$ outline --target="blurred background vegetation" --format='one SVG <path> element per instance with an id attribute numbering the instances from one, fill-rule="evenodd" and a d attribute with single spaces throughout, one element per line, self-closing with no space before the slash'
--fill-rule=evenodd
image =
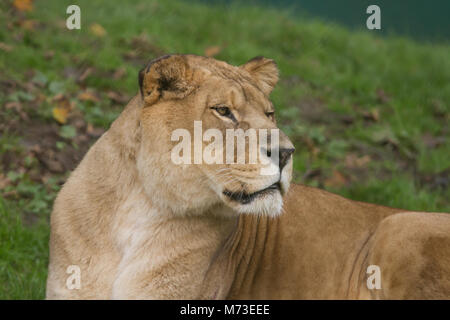
<path id="1" fill-rule="evenodd" d="M 44 297 L 48 252 L 49 216 L 56 193 L 92 143 L 104 132 L 137 90 L 137 72 L 147 61 L 167 53 L 191 53 L 210 56 L 238 65 L 255 56 L 262 55 L 277 60 L 282 78 L 272 95 L 280 127 L 292 138 L 296 146 L 295 161 L 295 182 L 327 189 L 350 198 L 407 209 L 450 212 L 450 141 L 449 137 L 450 99 L 450 60 L 448 2 L 400 1 L 378 1 L 382 12 L 382 31 L 368 31 L 365 27 L 367 1 L 324 1 L 255 1 L 251 3 L 222 1 L 87 1 L 57 0 L 50 1 L 9 0 L 0 2 L 0 299 L 38 299 Z M 66 25 L 66 9 L 72 3 L 81 7 L 81 30 L 67 30 Z"/>

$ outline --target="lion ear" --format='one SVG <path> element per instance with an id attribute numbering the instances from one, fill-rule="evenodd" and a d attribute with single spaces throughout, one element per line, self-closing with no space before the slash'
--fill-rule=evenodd
<path id="1" fill-rule="evenodd" d="M 275 86 L 278 81 L 279 77 L 279 73 L 278 68 L 276 64 L 273 60 L 262 57 L 255 57 L 243 65 L 241 67 L 250 73 L 257 83 L 259 88 L 267 95 L 269 95 Z"/>
<path id="2" fill-rule="evenodd" d="M 181 99 L 188 95 L 194 89 L 194 85 L 192 83 L 192 71 L 187 62 L 187 60 L 184 56 L 178 55 L 167 55 L 153 60 L 143 69 L 139 73 L 139 81 L 140 91 L 144 101 L 144 106 L 148 106 L 153 104 L 160 100 Z"/>

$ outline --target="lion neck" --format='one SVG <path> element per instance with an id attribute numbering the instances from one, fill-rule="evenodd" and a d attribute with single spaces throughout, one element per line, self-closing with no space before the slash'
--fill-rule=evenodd
<path id="1" fill-rule="evenodd" d="M 213 260 L 206 274 L 203 286 L 201 298 L 208 299 L 224 299 L 236 297 L 251 297 L 251 293 L 256 276 L 262 265 L 262 257 L 267 254 L 271 254 L 274 249 L 274 243 L 273 239 L 277 224 L 277 218 L 272 218 L 265 216 L 251 215 L 245 214 L 238 217 L 237 223 L 232 230 L 217 249 Z"/>

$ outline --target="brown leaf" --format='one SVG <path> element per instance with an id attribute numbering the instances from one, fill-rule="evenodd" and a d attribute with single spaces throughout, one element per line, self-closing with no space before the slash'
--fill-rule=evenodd
<path id="1" fill-rule="evenodd" d="M 41 159 L 40 159 L 47 168 L 50 171 L 54 173 L 62 173 L 65 171 L 64 168 L 63 164 L 56 160 L 49 158 L 43 158 Z"/>
<path id="2" fill-rule="evenodd" d="M 422 139 L 426 147 L 427 146 L 429 148 L 434 148 L 438 147 L 443 144 L 444 144 L 446 140 L 445 137 L 436 137 L 432 135 L 429 133 L 425 133 L 422 137 Z"/>
<path id="3" fill-rule="evenodd" d="M 21 111 L 22 109 L 20 102 L 8 102 L 5 104 L 5 108 L 8 109 L 15 109 L 17 111 Z"/>
<path id="4" fill-rule="evenodd" d="M 35 20 L 27 19 L 29 20 L 23 20 L 19 22 L 20 27 L 24 29 L 29 31 L 33 31 L 35 29 L 38 24 L 39 23 Z"/>
<path id="5" fill-rule="evenodd" d="M 145 55 L 146 58 L 153 56 L 159 56 L 164 53 L 162 49 L 157 46 L 148 38 L 147 34 L 144 33 L 132 38 L 130 45 L 133 50 L 134 50 L 136 54 L 140 56 Z"/>
<path id="6" fill-rule="evenodd" d="M 8 177 L 1 173 L 0 174 L 0 190 L 5 188 L 11 184 L 11 182 Z"/>
<path id="7" fill-rule="evenodd" d="M 0 42 L 0 50 L 7 52 L 11 52 L 13 50 L 13 46 L 7 44 L 3 42 Z"/>
<path id="8" fill-rule="evenodd" d="M 17 10 L 22 11 L 32 11 L 33 7 L 32 2 L 34 0 L 14 0 L 13 3 L 13 5 Z"/>
<path id="9" fill-rule="evenodd" d="M 316 157 L 320 152 L 321 151 L 319 147 L 316 146 L 313 140 L 308 137 L 306 137 L 305 136 L 304 141 L 309 151 L 312 155 L 314 157 Z"/>
<path id="10" fill-rule="evenodd" d="M 100 100 L 93 92 L 87 91 L 83 91 L 85 92 L 80 93 L 77 98 L 82 101 L 88 101 L 95 102 L 99 102 Z"/>
<path id="11" fill-rule="evenodd" d="M 121 68 L 116 69 L 113 75 L 113 78 L 116 80 L 123 78 L 126 74 L 126 69 L 123 67 L 119 67 Z"/>
<path id="12" fill-rule="evenodd" d="M 11 191 L 3 193 L 2 196 L 5 198 L 11 199 L 15 199 L 19 198 L 19 194 L 18 194 L 17 190 L 11 190 Z"/>
<path id="13" fill-rule="evenodd" d="M 44 53 L 44 58 L 47 60 L 49 60 L 53 58 L 55 54 L 56 53 L 52 50 L 49 50 Z"/>
<path id="14" fill-rule="evenodd" d="M 77 129 L 81 129 L 85 127 L 86 125 L 86 123 L 84 119 L 80 117 L 76 118 L 75 120 L 71 121 L 71 124 Z"/>
<path id="15" fill-rule="evenodd" d="M 361 157 L 356 156 L 358 155 L 352 154 L 350 154 L 346 156 L 345 161 L 347 167 L 350 168 L 361 168 L 365 167 L 368 163 L 370 163 L 372 159 L 371 158 L 369 155 L 365 155 Z"/>
<path id="16" fill-rule="evenodd" d="M 379 102 L 384 104 L 389 102 L 390 101 L 390 97 L 386 94 L 384 90 L 380 89 L 378 89 L 376 93 Z"/>
<path id="17" fill-rule="evenodd" d="M 128 97 L 117 92 L 113 91 L 108 91 L 107 95 L 109 99 L 110 99 L 114 102 L 120 104 L 124 103 L 128 101 Z"/>
<path id="18" fill-rule="evenodd" d="M 104 132 L 104 130 L 100 128 L 94 128 L 92 124 L 88 123 L 90 124 L 87 125 L 86 132 L 89 136 L 96 137 L 98 137 L 102 135 Z"/>
<path id="19" fill-rule="evenodd" d="M 351 115 L 344 115 L 340 116 L 339 120 L 345 125 L 351 125 L 355 122 L 355 118 Z"/>
<path id="20" fill-rule="evenodd" d="M 222 49 L 220 46 L 210 46 L 204 50 L 204 55 L 208 57 L 213 57 L 220 53 Z"/>
<path id="21" fill-rule="evenodd" d="M 63 95 L 65 94 L 60 93 L 56 94 L 54 97 L 53 96 L 51 100 L 54 102 L 60 101 L 65 99 L 67 98 Z"/>
<path id="22" fill-rule="evenodd" d="M 77 136 L 76 136 L 74 140 L 74 142 L 78 144 L 79 145 L 85 143 L 89 141 L 89 136 L 85 134 L 81 134 Z"/>
<path id="23" fill-rule="evenodd" d="M 47 98 L 43 93 L 38 93 L 35 99 L 35 103 L 39 105 L 40 104 L 44 102 Z"/>
<path id="24" fill-rule="evenodd" d="M 348 183 L 348 179 L 340 172 L 338 170 L 334 170 L 332 176 L 326 180 L 325 181 L 324 183 L 326 187 L 341 187 L 347 184 Z"/>
<path id="25" fill-rule="evenodd" d="M 315 169 L 308 169 L 303 175 L 301 179 L 303 180 L 301 181 L 306 181 L 318 178 L 322 175 L 322 170 L 317 168 Z"/>
<path id="26" fill-rule="evenodd" d="M 23 111 L 22 106 L 20 103 L 21 102 L 8 102 L 5 104 L 5 108 L 8 109 L 14 109 L 19 115 L 21 119 L 25 121 L 29 120 L 29 118 L 26 112 Z"/>
<path id="27" fill-rule="evenodd" d="M 35 225 L 39 220 L 39 215 L 35 213 L 31 212 L 25 211 L 22 214 L 22 220 L 25 226 L 29 227 Z"/>
<path id="28" fill-rule="evenodd" d="M 372 121 L 376 122 L 379 121 L 380 116 L 379 114 L 379 110 L 376 108 L 374 108 L 367 112 L 363 112 L 363 117 L 365 120 Z"/>
<path id="29" fill-rule="evenodd" d="M 89 75 L 94 71 L 94 69 L 90 67 L 86 68 L 78 78 L 77 81 L 80 82 L 84 82 Z"/>

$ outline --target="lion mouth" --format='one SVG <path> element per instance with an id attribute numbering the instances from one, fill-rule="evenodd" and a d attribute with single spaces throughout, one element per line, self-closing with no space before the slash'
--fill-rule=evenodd
<path id="1" fill-rule="evenodd" d="M 247 193 L 243 191 L 235 192 L 229 191 L 227 190 L 223 191 L 223 194 L 232 200 L 238 202 L 242 204 L 247 204 L 251 202 L 256 198 L 261 196 L 262 195 L 282 190 L 279 182 L 276 182 L 268 187 L 260 190 L 253 193 Z"/>

